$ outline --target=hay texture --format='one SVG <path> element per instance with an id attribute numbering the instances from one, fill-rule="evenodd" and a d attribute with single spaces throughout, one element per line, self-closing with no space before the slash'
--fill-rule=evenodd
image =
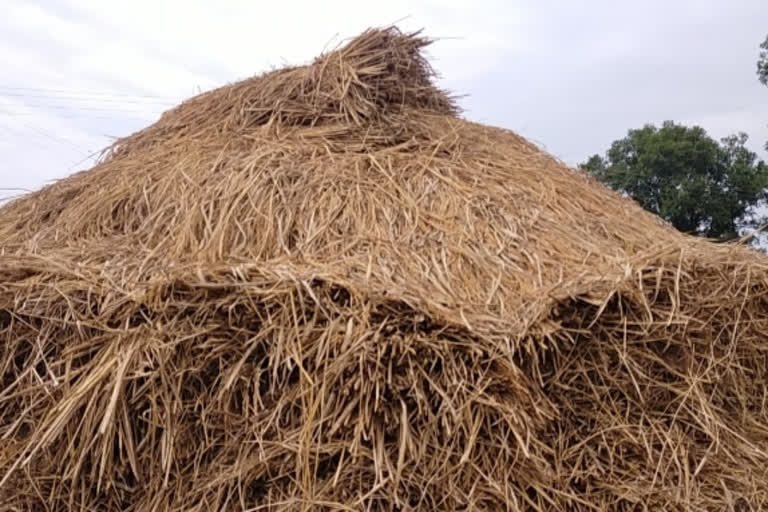
<path id="1" fill-rule="evenodd" d="M 315 511 L 511 510 L 516 511 L 765 510 L 768 506 L 768 258 L 753 251 L 684 236 L 629 201 L 560 163 L 514 133 L 461 120 L 453 98 L 435 87 L 433 73 L 421 53 L 430 40 L 390 28 L 370 30 L 303 67 L 280 69 L 194 97 L 165 113 L 155 124 L 114 144 L 94 167 L 5 205 L 0 212 L 0 509 L 55 511 Z"/>

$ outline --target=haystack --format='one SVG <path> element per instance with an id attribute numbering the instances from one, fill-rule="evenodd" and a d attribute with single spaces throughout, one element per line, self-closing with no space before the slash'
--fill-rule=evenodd
<path id="1" fill-rule="evenodd" d="M 5 205 L 0 212 L 0 510 L 174 511 L 259 510 L 413 511 L 418 510 L 756 510 L 768 507 L 768 258 L 743 247 L 720 245 L 682 235 L 632 203 L 559 162 L 513 132 L 463 121 L 452 97 L 435 87 L 432 70 L 421 54 L 429 39 L 389 28 L 371 30 L 307 65 L 271 72 L 194 97 L 167 112 L 153 125 L 117 142 L 94 167 Z"/>

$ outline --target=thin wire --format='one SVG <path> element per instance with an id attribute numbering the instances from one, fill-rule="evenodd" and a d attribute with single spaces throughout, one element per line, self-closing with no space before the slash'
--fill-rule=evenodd
<path id="1" fill-rule="evenodd" d="M 81 113 L 73 112 L 63 113 L 50 114 L 60 119 L 91 119 L 116 120 L 117 116 L 109 116 L 98 114 Z M 3 114 L 9 117 L 39 117 L 41 113 L 33 111 L 25 112 L 7 111 Z M 118 119 L 144 120 L 148 116 L 126 115 L 120 115 Z"/>
<path id="2" fill-rule="evenodd" d="M 86 106 L 74 106 L 58 105 L 36 104 L 26 104 L 18 106 L 20 107 L 44 109 L 65 110 L 81 110 L 88 111 L 111 112 L 141 113 L 154 112 L 149 109 L 145 110 L 141 109 L 127 109 L 105 108 Z"/>
<path id="3" fill-rule="evenodd" d="M 67 172 L 70 172 L 77 167 L 81 165 L 87 161 L 93 159 L 94 159 L 104 150 L 98 150 L 91 153 L 84 158 L 74 163 L 68 167 Z"/>
<path id="4" fill-rule="evenodd" d="M 122 104 L 127 103 L 149 105 L 173 105 L 176 103 L 169 101 L 145 100 L 127 98 L 125 99 L 114 97 L 107 97 L 103 98 L 95 96 L 78 96 L 68 95 L 64 96 L 50 95 L 15 93 L 9 93 L 0 91 L 0 97 L 13 97 L 71 101 L 79 101 L 101 103 L 118 103 Z"/>
<path id="5" fill-rule="evenodd" d="M 91 159 L 93 159 L 99 155 L 103 150 L 99 149 L 88 154 L 83 158 L 74 163 L 67 168 L 67 172 L 71 172 L 73 169 Z M 23 137 L 28 140 L 25 136 L 24 133 L 14 129 L 6 124 L 2 123 L 0 127 L 5 128 L 10 133 Z M 32 138 L 31 142 L 44 149 L 49 149 L 49 146 L 42 144 L 40 139 Z M 19 190 L 28 192 L 32 192 L 31 190 L 17 187 L 4 188 L 0 187 L 0 191 L 5 190 Z"/>
<path id="6" fill-rule="evenodd" d="M 5 128 L 8 132 L 25 138 L 25 139 L 43 149 L 50 149 L 50 145 L 44 145 L 39 138 L 32 138 L 31 140 L 26 137 L 23 132 L 18 131 L 4 123 L 0 123 L 0 128 Z M 68 173 L 77 167 L 89 160 L 93 159 L 99 155 L 103 150 L 99 149 L 88 154 L 83 158 L 72 164 L 66 169 Z M 33 192 L 32 190 L 19 187 L 0 187 L 0 191 L 14 191 Z M 17 197 L 20 195 L 15 196 L 9 196 L 4 199 L 0 199 L 1 202 L 6 199 Z"/>
<path id="7" fill-rule="evenodd" d="M 51 92 L 55 93 L 78 94 L 87 94 L 97 96 L 131 97 L 136 98 L 148 98 L 173 100 L 177 98 L 168 96 L 149 95 L 141 94 L 129 94 L 100 91 L 90 91 L 70 89 L 35 88 L 27 87 L 4 86 L 0 85 L 0 90 L 17 91 Z"/>
<path id="8" fill-rule="evenodd" d="M 85 155 L 90 152 L 81 146 L 67 139 L 59 137 L 50 133 L 43 129 L 38 128 L 31 125 L 22 121 L 18 121 L 18 123 L 35 132 L 45 137 L 58 142 L 62 144 L 68 145 Z M 4 111 L 0 109 L 0 113 L 4 113 Z"/>
<path id="9" fill-rule="evenodd" d="M 12 200 L 23 196 L 23 194 L 16 194 L 18 195 L 4 196 L 0 196 L 0 204 L 1 204 L 7 201 L 11 201 Z"/>
<path id="10" fill-rule="evenodd" d="M 0 122 L 0 127 L 13 136 L 24 139 L 27 142 L 31 143 L 36 146 L 42 149 L 46 150 L 50 148 L 50 143 L 42 143 L 40 137 L 31 136 L 5 123 Z"/>

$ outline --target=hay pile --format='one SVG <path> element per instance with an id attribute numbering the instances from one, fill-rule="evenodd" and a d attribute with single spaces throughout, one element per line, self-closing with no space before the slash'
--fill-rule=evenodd
<path id="1" fill-rule="evenodd" d="M 716 245 L 681 235 L 631 203 L 551 158 L 513 133 L 460 120 L 453 98 L 434 87 L 432 71 L 420 53 L 429 40 L 390 28 L 371 30 L 307 66 L 278 70 L 189 99 L 144 130 L 117 142 L 96 166 L 0 208 L 0 510 L 206 511 L 211 510 L 759 510 L 768 506 L 768 258 L 744 248 Z"/>

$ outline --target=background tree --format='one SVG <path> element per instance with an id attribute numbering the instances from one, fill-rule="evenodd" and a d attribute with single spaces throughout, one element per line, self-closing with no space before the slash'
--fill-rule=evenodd
<path id="1" fill-rule="evenodd" d="M 768 86 L 768 34 L 765 40 L 760 46 L 760 50 L 759 57 L 757 64 L 757 71 L 758 77 L 761 83 Z"/>
<path id="2" fill-rule="evenodd" d="M 611 188 L 627 193 L 646 209 L 664 218 L 681 231 L 720 240 L 730 240 L 741 235 L 743 229 L 752 227 L 764 220 L 757 210 L 768 197 L 768 166 L 746 147 L 747 135 L 742 133 L 728 137 L 719 142 L 713 139 L 700 127 L 688 127 L 668 121 L 659 128 L 649 124 L 640 129 L 630 130 L 625 138 L 615 141 L 604 156 L 595 155 L 580 166 Z"/>
<path id="3" fill-rule="evenodd" d="M 766 38 L 760 46 L 760 51 L 758 60 L 757 65 L 757 72 L 758 78 L 762 84 L 768 86 L 768 34 Z M 766 142 L 765 147 L 766 151 L 768 151 L 768 142 Z"/>

